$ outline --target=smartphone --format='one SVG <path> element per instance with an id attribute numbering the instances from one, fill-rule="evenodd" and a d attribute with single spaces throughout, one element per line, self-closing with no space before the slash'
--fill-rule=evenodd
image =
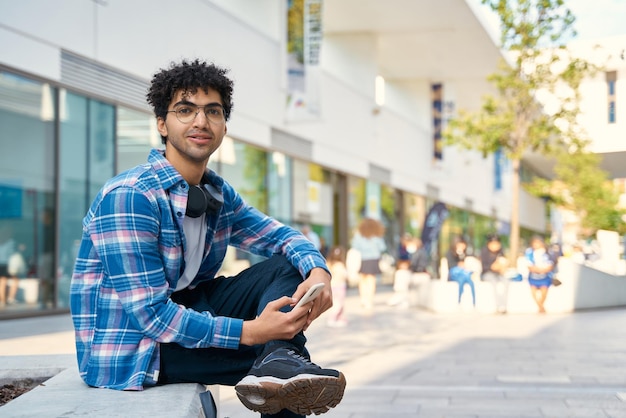
<path id="1" fill-rule="evenodd" d="M 313 300 L 320 294 L 324 287 L 324 283 L 318 283 L 310 287 L 303 297 L 299 300 L 295 307 L 296 308 L 300 307 L 304 305 Z"/>

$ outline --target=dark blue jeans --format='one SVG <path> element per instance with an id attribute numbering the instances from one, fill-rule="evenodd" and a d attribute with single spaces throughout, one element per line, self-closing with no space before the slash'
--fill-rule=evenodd
<path id="1" fill-rule="evenodd" d="M 473 304 L 474 306 L 476 305 L 475 290 L 474 283 L 471 278 L 472 272 L 457 266 L 454 267 L 449 270 L 449 280 L 457 282 L 459 287 L 458 300 L 460 304 L 462 296 L 464 289 L 466 283 L 469 286 L 471 291 Z"/>
<path id="2" fill-rule="evenodd" d="M 254 265 L 235 276 L 227 278 L 221 277 L 208 281 L 193 289 L 185 289 L 172 295 L 172 300 L 189 308 L 202 312 L 207 311 L 216 316 L 224 316 L 251 320 L 258 316 L 269 302 L 284 296 L 291 296 L 303 279 L 297 270 L 282 256 L 278 255 Z M 174 343 L 160 345 L 161 365 L 159 384 L 196 382 L 207 385 L 214 384 L 233 386 L 247 374 L 256 359 L 267 346 L 291 345 L 304 355 L 308 356 L 305 346 L 306 338 L 302 332 L 289 341 L 271 341 L 265 345 L 257 346 L 248 346 L 240 345 L 238 350 L 215 348 L 188 349 Z M 274 415 L 260 415 L 263 417 L 290 418 L 303 417 L 286 410 Z M 292 309 L 285 306 L 284 311 Z"/>

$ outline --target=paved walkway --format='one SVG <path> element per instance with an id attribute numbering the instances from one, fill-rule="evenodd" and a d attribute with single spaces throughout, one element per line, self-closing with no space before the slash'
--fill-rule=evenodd
<path id="1" fill-rule="evenodd" d="M 346 309 L 351 323 L 345 328 L 327 328 L 322 320 L 313 324 L 308 333 L 310 350 L 314 361 L 323 366 L 342 369 L 349 383 L 342 403 L 323 416 L 330 418 L 375 418 L 398 417 L 448 418 L 569 417 L 626 417 L 626 309 L 594 311 L 565 315 L 484 315 L 467 312 L 445 315 L 436 315 L 417 309 L 401 310 L 386 306 L 390 288 L 380 288 L 374 313 L 370 316 L 360 310 L 355 288 L 350 290 Z M 0 322 L 0 361 L 5 369 L 15 356 L 38 354 L 72 354 L 73 350 L 71 324 L 67 315 Z M 221 418 L 259 417 L 242 405 L 229 387 L 220 387 Z"/>

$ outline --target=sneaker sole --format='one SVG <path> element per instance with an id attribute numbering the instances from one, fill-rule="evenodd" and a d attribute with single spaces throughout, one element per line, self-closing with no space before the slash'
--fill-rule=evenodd
<path id="1" fill-rule="evenodd" d="M 314 414 L 319 415 L 338 405 L 343 396 L 346 383 L 344 375 L 340 372 L 338 377 L 334 377 L 314 375 L 300 375 L 288 380 L 284 380 L 268 377 L 259 378 L 254 376 L 247 376 L 235 386 L 235 390 L 240 400 L 248 409 L 265 414 L 275 414 L 282 410 L 287 409 L 297 414 L 306 415 Z"/>

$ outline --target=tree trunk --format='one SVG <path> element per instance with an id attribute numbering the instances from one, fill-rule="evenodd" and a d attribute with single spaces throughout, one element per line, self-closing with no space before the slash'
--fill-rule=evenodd
<path id="1" fill-rule="evenodd" d="M 510 234 L 510 243 L 509 260 L 510 266 L 515 267 L 517 263 L 517 259 L 520 254 L 520 223 L 519 219 L 520 207 L 520 159 L 515 159 L 510 162 L 512 162 L 511 192 L 512 196 L 511 207 Z"/>

